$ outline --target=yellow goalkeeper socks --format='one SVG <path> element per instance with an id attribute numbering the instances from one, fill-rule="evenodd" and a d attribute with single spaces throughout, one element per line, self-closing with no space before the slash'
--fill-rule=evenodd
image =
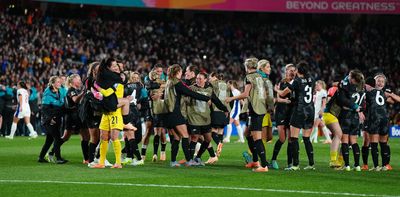
<path id="1" fill-rule="evenodd" d="M 121 163 L 121 144 L 118 138 L 117 140 L 113 141 L 113 146 L 116 159 L 115 165 L 116 164 L 120 165 Z"/>
<path id="2" fill-rule="evenodd" d="M 332 162 L 337 160 L 338 151 L 331 151 L 330 154 L 330 161 Z"/>
<path id="3" fill-rule="evenodd" d="M 108 148 L 108 141 L 106 141 L 102 140 L 100 146 L 100 164 L 103 165 L 105 164 L 105 161 Z"/>

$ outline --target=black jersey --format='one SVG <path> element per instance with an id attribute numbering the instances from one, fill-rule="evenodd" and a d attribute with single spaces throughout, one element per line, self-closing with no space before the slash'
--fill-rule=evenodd
<path id="1" fill-rule="evenodd" d="M 124 86 L 124 97 L 126 97 L 130 95 L 133 96 L 133 99 L 130 104 L 130 114 L 132 119 L 131 120 L 130 119 L 131 123 L 136 124 L 139 119 L 140 119 L 140 115 L 139 110 L 137 106 L 140 102 L 141 96 L 141 92 L 144 87 L 141 83 L 129 83 Z"/>
<path id="2" fill-rule="evenodd" d="M 289 86 L 293 93 L 294 99 L 294 103 L 295 107 L 301 108 L 310 106 L 314 106 L 313 97 L 313 93 L 315 85 L 315 80 L 311 77 L 302 78 L 296 77 L 293 82 L 291 86 Z"/>
<path id="3" fill-rule="evenodd" d="M 352 109 L 345 107 L 340 113 L 338 118 L 343 132 L 345 134 L 353 135 L 357 135 L 360 123 L 359 120 L 359 116 L 358 112 L 353 109 Z M 352 94 L 351 99 L 352 102 L 360 106 L 365 106 L 366 93 L 363 89 Z M 364 111 L 364 108 L 360 108 L 361 111 Z"/>
<path id="4" fill-rule="evenodd" d="M 357 93 L 357 89 L 355 85 L 351 84 L 348 76 L 347 75 L 340 83 L 338 89 L 333 96 L 329 101 L 327 104 L 325 111 L 330 113 L 336 117 L 339 117 L 340 113 L 343 108 L 352 109 L 356 109 L 356 103 L 354 102 L 356 98 L 353 98 L 353 95 Z"/>
<path id="5" fill-rule="evenodd" d="M 368 119 L 370 121 L 374 121 L 374 119 L 380 119 L 387 118 L 388 114 L 386 104 L 386 98 L 383 90 L 380 90 L 374 89 L 366 93 L 366 104 Z"/>
<path id="6" fill-rule="evenodd" d="M 388 126 L 389 122 L 388 117 L 386 101 L 386 98 L 384 94 L 384 92 L 385 91 L 381 90 L 374 89 L 366 93 L 367 124 L 366 123 L 365 130 L 370 134 L 388 135 Z"/>
<path id="7" fill-rule="evenodd" d="M 144 87 L 141 83 L 129 83 L 124 86 L 124 97 L 131 95 L 134 97 L 132 101 L 131 105 L 135 105 L 136 106 L 141 98 L 141 92 Z"/>
<path id="8" fill-rule="evenodd" d="M 74 102 L 72 98 L 79 95 L 81 92 L 81 90 L 77 89 L 73 88 L 75 87 L 70 87 L 67 92 L 67 96 L 65 102 L 66 100 L 65 104 L 66 108 L 70 110 L 77 110 L 79 104 Z"/>
<path id="9" fill-rule="evenodd" d="M 287 111 L 291 104 L 277 102 L 276 105 L 276 113 L 285 113 Z M 288 82 L 285 80 L 284 80 L 279 83 L 280 89 L 281 90 L 283 90 L 287 87 L 291 86 L 290 82 Z M 291 93 L 283 97 L 283 99 L 291 99 Z"/>

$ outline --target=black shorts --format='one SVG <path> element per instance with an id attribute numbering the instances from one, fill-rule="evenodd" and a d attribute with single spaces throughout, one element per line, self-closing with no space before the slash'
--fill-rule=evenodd
<path id="1" fill-rule="evenodd" d="M 99 116 L 93 116 L 89 117 L 86 121 L 85 119 L 86 125 L 89 128 L 99 128 L 99 127 L 101 120 L 102 116 L 101 115 Z"/>
<path id="2" fill-rule="evenodd" d="M 138 121 L 137 124 L 133 125 L 138 129 L 135 131 L 135 141 L 136 141 L 140 142 L 142 139 L 142 125 L 140 121 Z"/>
<path id="3" fill-rule="evenodd" d="M 165 120 L 166 114 L 155 114 L 157 115 L 153 115 L 153 127 L 157 128 L 158 127 L 165 127 Z"/>
<path id="4" fill-rule="evenodd" d="M 166 121 L 164 122 L 167 129 L 172 129 L 176 127 L 178 125 L 182 125 L 186 124 L 186 120 L 180 112 L 171 112 L 173 113 L 168 113 L 164 116 L 166 117 L 165 119 Z"/>
<path id="5" fill-rule="evenodd" d="M 3 114 L 4 109 L 5 107 L 5 103 L 4 99 L 0 97 L 0 116 L 4 115 Z"/>
<path id="6" fill-rule="evenodd" d="M 246 125 L 247 126 L 248 126 L 248 122 L 249 116 L 247 112 L 246 113 L 242 113 L 239 115 L 239 119 L 240 121 L 244 121 Z"/>
<path id="7" fill-rule="evenodd" d="M 201 135 L 211 132 L 211 127 L 210 125 L 202 126 L 188 125 L 188 128 L 190 135 Z"/>
<path id="8" fill-rule="evenodd" d="M 146 109 L 146 110 L 141 111 L 141 117 L 145 118 L 144 119 L 144 121 L 151 121 L 151 122 L 153 121 L 153 117 L 152 116 L 151 111 L 150 109 Z"/>
<path id="9" fill-rule="evenodd" d="M 290 110 L 286 110 L 288 111 L 276 111 L 275 114 L 275 121 L 277 126 L 283 125 L 284 126 L 289 126 L 290 122 L 291 115 L 292 111 Z"/>
<path id="10" fill-rule="evenodd" d="M 378 134 L 382 136 L 388 135 L 389 130 L 388 127 L 389 122 L 388 119 L 388 118 L 381 117 L 383 118 L 371 118 L 370 117 L 369 122 L 365 123 L 367 124 L 366 128 L 365 128 L 368 133 L 372 135 L 374 134 Z"/>
<path id="11" fill-rule="evenodd" d="M 223 112 L 217 111 L 213 111 L 215 112 L 211 112 L 211 124 L 212 128 L 223 128 L 227 125 L 229 124 L 229 117 L 226 117 L 225 113 Z"/>
<path id="12" fill-rule="evenodd" d="M 250 132 L 255 131 L 262 131 L 262 125 L 263 119 L 265 115 L 266 114 L 259 115 L 255 113 L 250 113 L 249 116 L 249 130 Z"/>
<path id="13" fill-rule="evenodd" d="M 309 106 L 302 107 L 298 106 L 294 108 L 293 107 L 293 112 L 290 119 L 290 125 L 297 128 L 304 129 L 311 129 L 313 126 L 314 122 L 315 110 L 313 105 L 311 105 Z"/>
<path id="14" fill-rule="evenodd" d="M 66 130 L 72 130 L 78 132 L 82 127 L 83 129 L 83 125 L 78 115 L 79 114 L 73 113 L 71 114 L 67 114 L 65 117 L 65 126 Z"/>
<path id="15" fill-rule="evenodd" d="M 358 133 L 360 126 L 358 113 L 346 110 L 342 110 L 339 116 L 339 123 L 342 129 L 343 133 L 343 134 L 352 135 L 358 135 Z"/>

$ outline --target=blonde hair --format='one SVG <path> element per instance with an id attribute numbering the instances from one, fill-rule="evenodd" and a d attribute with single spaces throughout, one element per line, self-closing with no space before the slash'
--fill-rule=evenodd
<path id="1" fill-rule="evenodd" d="M 382 77 L 386 83 L 387 79 L 386 77 L 383 73 L 379 73 L 375 75 L 374 79 L 377 80 L 377 79 Z"/>
<path id="2" fill-rule="evenodd" d="M 140 78 L 140 73 L 135 71 L 126 71 L 123 73 L 127 76 L 128 80 L 128 83 L 134 83 L 133 78 L 133 77 L 135 74 L 139 76 L 139 81 L 137 82 L 141 83 Z"/>
<path id="3" fill-rule="evenodd" d="M 292 63 L 288 64 L 285 66 L 285 70 L 288 70 L 290 67 L 297 68 L 293 65 L 295 64 L 290 64 Z"/>
<path id="4" fill-rule="evenodd" d="M 258 59 L 256 58 L 249 58 L 245 60 L 244 64 L 247 69 L 257 69 L 257 67 Z"/>
<path id="5" fill-rule="evenodd" d="M 257 66 L 258 64 L 257 69 L 260 70 L 264 68 L 269 64 L 271 63 L 267 60 L 265 59 L 261 59 L 263 60 L 258 61 Z"/>
<path id="6" fill-rule="evenodd" d="M 88 70 L 87 75 L 88 77 L 90 76 L 95 77 L 97 76 L 93 76 L 94 71 L 96 67 L 100 65 L 100 63 L 98 62 L 93 62 L 88 65 Z"/>
<path id="7" fill-rule="evenodd" d="M 68 88 L 72 86 L 72 83 L 75 78 L 80 77 L 78 74 L 72 74 L 68 76 L 67 79 L 67 84 L 66 85 Z"/>
<path id="8" fill-rule="evenodd" d="M 316 83 L 320 84 L 322 88 L 322 89 L 326 90 L 326 83 L 324 81 L 320 80 L 319 79 Z"/>
<path id="9" fill-rule="evenodd" d="M 155 71 L 151 71 L 149 74 L 149 79 L 153 81 L 154 81 L 160 78 L 156 72 Z"/>
<path id="10" fill-rule="evenodd" d="M 51 76 L 49 79 L 49 81 L 47 85 L 49 88 L 53 88 L 53 86 L 57 79 L 59 79 L 59 76 Z"/>

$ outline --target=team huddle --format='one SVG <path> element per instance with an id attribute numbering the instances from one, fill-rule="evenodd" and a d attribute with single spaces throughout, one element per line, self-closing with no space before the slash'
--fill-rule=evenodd
<path id="1" fill-rule="evenodd" d="M 269 79 L 271 68 L 270 61 L 247 58 L 244 63 L 246 74 L 241 92 L 236 81 L 225 81 L 223 74 L 199 72 L 197 66 L 188 66 L 183 74 L 182 66 L 175 64 L 169 67 L 164 75 L 163 64 L 156 64 L 142 83 L 140 73 L 124 70 L 124 65 L 112 58 L 107 58 L 99 62 L 90 63 L 87 76 L 82 82 L 79 75 L 73 74 L 65 78 L 57 76 L 51 77 L 43 95 L 41 123 L 46 132 L 46 139 L 39 156 L 39 162 L 51 162 L 62 164 L 69 162 L 61 156 L 61 147 L 73 133 L 80 133 L 83 162 L 91 168 L 120 168 L 124 165 L 144 165 L 149 138 L 154 134 L 153 147 L 154 145 L 153 161 L 166 161 L 167 134 L 171 144 L 170 167 L 189 166 L 200 166 L 216 163 L 221 155 L 224 142 L 229 142 L 233 124 L 238 132 L 240 144 L 247 141 L 248 151 L 243 153 L 246 161 L 245 168 L 250 168 L 255 172 L 267 172 L 270 168 L 279 169 L 277 158 L 283 144 L 287 139 L 287 166 L 284 170 L 300 170 L 299 139 L 301 135 L 309 163 L 302 169 L 307 170 L 315 170 L 313 143 L 321 128 L 326 138 L 326 143 L 330 143 L 330 167 L 340 170 L 351 171 L 368 170 L 368 158 L 370 149 L 373 162 L 372 171 L 390 170 L 390 148 L 388 142 L 388 120 L 387 103 L 400 102 L 400 98 L 385 87 L 386 77 L 380 73 L 366 79 L 359 70 L 353 70 L 340 81 L 334 83 L 327 92 L 325 82 L 315 80 L 307 62 L 301 61 L 296 65 L 286 64 L 284 78 L 274 86 Z M 32 137 L 38 136 L 29 123 L 29 105 L 24 104 L 27 86 L 22 82 L 18 84 L 17 98 L 20 104 L 16 112 L 14 122 L 24 118 Z M 271 118 L 275 120 L 279 138 L 275 143 L 272 157 L 268 162 L 265 147 L 265 142 L 272 140 L 272 123 Z M 109 144 L 112 144 L 115 155 L 115 163 L 111 165 L 106 158 Z M 363 163 L 360 166 L 360 148 L 356 140 L 361 129 L 364 141 L 361 151 Z M 353 169 L 350 167 L 349 154 L 350 147 L 353 151 L 354 161 Z M 177 160 L 180 143 L 185 159 Z M 12 139 L 17 125 L 13 123 L 11 135 L 7 138 Z M 210 158 L 203 163 L 203 155 L 207 151 Z M 120 138 L 121 132 L 126 146 L 122 148 Z M 381 155 L 381 165 L 379 165 L 378 142 Z M 224 127 L 227 127 L 227 136 L 223 139 Z M 246 124 L 242 127 L 238 122 L 243 120 Z M 161 141 L 161 152 L 157 153 Z M 140 152 L 139 145 L 142 141 L 142 148 Z M 143 126 L 146 133 L 142 135 Z M 212 141 L 216 142 L 214 150 Z"/>

